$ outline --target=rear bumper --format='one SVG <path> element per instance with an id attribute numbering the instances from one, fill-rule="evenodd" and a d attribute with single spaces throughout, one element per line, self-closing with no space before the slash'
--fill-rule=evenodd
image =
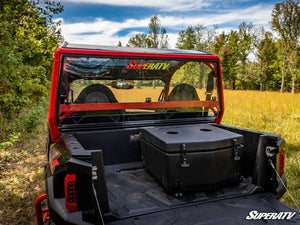
<path id="1" fill-rule="evenodd" d="M 46 181 L 47 189 L 47 197 L 48 201 L 49 215 L 52 221 L 53 221 L 57 224 L 66 225 L 74 225 L 76 224 L 89 225 L 93 224 L 82 220 L 82 213 L 81 211 L 69 213 L 66 208 L 65 203 L 65 198 L 54 198 L 53 185 L 53 177 L 51 176 L 49 177 L 48 177 Z"/>
<path id="2" fill-rule="evenodd" d="M 93 184 L 95 185 L 98 199 L 101 199 L 100 203 L 101 211 L 105 213 L 108 211 L 103 210 L 101 203 L 103 204 L 104 200 L 102 193 L 107 195 L 107 191 L 96 186 L 100 183 L 102 184 L 105 180 L 104 173 L 104 168 L 101 167 L 102 153 L 99 149 L 99 151 L 92 151 L 90 154 L 91 162 L 71 157 L 64 158 L 51 170 L 50 164 L 46 164 L 45 169 L 46 192 L 48 201 L 49 215 L 52 221 L 57 224 L 92 224 L 100 220 L 99 212 L 96 207 L 95 200 L 95 196 L 92 190 Z M 71 212 L 70 206 L 66 207 L 65 193 L 66 187 L 65 188 L 66 182 L 65 180 L 66 176 L 71 174 L 76 175 L 76 186 L 77 194 L 76 198 L 78 202 L 78 211 Z M 93 182 L 92 178 L 93 172 L 93 165 L 97 165 L 97 180 Z"/>

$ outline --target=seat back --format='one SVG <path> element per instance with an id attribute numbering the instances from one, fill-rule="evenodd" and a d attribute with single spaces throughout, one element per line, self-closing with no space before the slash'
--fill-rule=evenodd
<path id="1" fill-rule="evenodd" d="M 169 94 L 165 100 L 166 101 L 195 101 L 200 100 L 196 90 L 193 86 L 188 84 L 183 83 L 174 87 L 170 94 Z"/>
<path id="2" fill-rule="evenodd" d="M 113 93 L 109 88 L 104 85 L 100 84 L 93 84 L 84 88 L 74 102 L 75 103 L 79 104 L 88 103 L 116 103 L 118 102 Z M 102 114 L 100 115 L 119 114 L 123 114 L 126 112 L 123 110 L 104 110 L 102 111 L 86 112 L 83 114 L 92 116 Z"/>
<path id="3" fill-rule="evenodd" d="M 85 103 L 109 103 L 118 102 L 110 89 L 104 85 L 100 84 L 93 84 L 84 88 L 81 92 L 77 98 L 74 103 L 80 104 Z"/>

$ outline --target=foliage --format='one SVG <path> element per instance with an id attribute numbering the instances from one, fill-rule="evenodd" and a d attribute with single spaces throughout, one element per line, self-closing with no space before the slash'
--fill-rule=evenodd
<path id="1" fill-rule="evenodd" d="M 129 39 L 127 46 L 132 47 L 153 48 L 168 48 L 168 37 L 166 29 L 161 25 L 160 19 L 156 16 L 155 16 L 150 19 L 150 21 L 148 25 L 149 29 L 148 34 L 146 34 L 140 33 Z"/>
<path id="2" fill-rule="evenodd" d="M 299 1 L 296 2 L 292 0 L 289 0 L 278 3 L 276 3 L 272 13 L 272 28 L 280 35 L 282 39 L 284 44 L 286 44 L 288 48 L 296 49 L 300 36 L 300 5 Z"/>
<path id="3" fill-rule="evenodd" d="M 296 92 L 295 91 L 295 84 L 300 72 L 299 67 L 299 63 L 300 61 L 298 56 L 299 54 L 300 28 L 300 4 L 299 0 L 296 2 L 292 0 L 288 0 L 278 3 L 276 3 L 272 13 L 272 27 L 279 35 L 281 39 L 280 44 L 280 49 L 282 53 L 282 78 L 281 93 L 284 90 L 285 78 L 287 71 L 291 74 L 292 78 L 291 83 L 292 89 L 292 93 Z"/>
<path id="4" fill-rule="evenodd" d="M 58 23 L 54 23 L 52 19 L 53 15 L 62 12 L 62 7 L 59 2 L 46 0 L 1 0 L 0 9 L 0 119 L 0 224 L 29 224 L 34 219 L 34 210 L 32 210 L 32 206 L 36 197 L 41 193 L 42 179 L 42 163 L 45 158 L 43 154 L 45 135 L 39 137 L 40 133 L 35 130 L 37 125 L 41 125 L 45 126 L 49 87 L 52 65 L 54 51 L 61 39 L 60 32 L 57 28 Z"/>
<path id="5" fill-rule="evenodd" d="M 221 59 L 224 81 L 226 87 L 230 87 L 235 90 L 237 87 L 241 89 L 247 89 L 249 85 L 248 83 L 249 77 L 249 73 L 247 69 L 248 61 L 248 57 L 251 51 L 253 42 L 253 27 L 252 22 L 248 24 L 244 22 L 239 25 L 239 30 L 237 31 L 232 30 L 227 34 L 224 32 L 215 38 L 215 42 L 211 43 L 211 48 L 215 54 L 220 55 Z"/>
<path id="6" fill-rule="evenodd" d="M 182 49 L 201 50 L 208 51 L 211 44 L 213 40 L 213 36 L 215 35 L 215 31 L 216 27 L 210 30 L 205 28 L 202 24 L 198 24 L 193 26 L 190 26 L 185 30 L 180 31 L 178 35 L 178 41 L 176 44 L 177 48 Z M 204 80 L 204 76 L 208 74 L 208 71 L 205 65 L 201 64 L 196 63 L 190 63 L 186 64 L 183 68 L 183 75 L 180 80 L 180 82 L 184 82 L 192 85 L 201 89 L 204 85 L 203 86 Z"/>
<path id="7" fill-rule="evenodd" d="M 178 37 L 178 41 L 176 45 L 177 48 L 182 49 L 195 49 L 196 41 L 196 37 L 195 32 L 193 28 L 193 26 L 189 26 L 185 31 L 183 30 L 179 32 Z"/>
<path id="8" fill-rule="evenodd" d="M 61 39 L 60 32 L 57 28 L 58 23 L 54 23 L 52 20 L 53 15 L 62 12 L 62 7 L 59 2 L 42 0 L 33 1 L 29 0 L 2 0 L 0 8 L 0 104 L 0 110 L 1 120 L 7 122 L 16 114 L 20 112 L 30 105 L 34 105 L 40 97 L 47 95 L 49 87 L 49 81 L 51 77 L 52 61 L 54 51 Z"/>
<path id="9" fill-rule="evenodd" d="M 216 27 L 209 29 L 200 24 L 192 26 L 190 26 L 185 30 L 180 31 L 178 35 L 178 41 L 176 46 L 181 49 L 194 49 L 198 50 L 211 51 L 221 56 L 222 61 L 223 75 L 226 87 L 230 85 L 234 90 L 236 87 L 236 81 L 239 80 L 241 88 L 245 88 L 245 84 L 247 76 L 247 72 L 246 67 L 249 54 L 252 47 L 253 33 L 252 35 L 253 26 L 252 24 L 242 23 L 239 27 L 239 31 L 231 31 L 228 35 L 224 32 L 220 35 L 216 37 Z M 200 81 L 203 76 L 199 73 L 199 81 Z M 201 87 L 201 81 L 198 86 Z M 192 71 L 188 71 L 188 75 Z"/>
<path id="10" fill-rule="evenodd" d="M 299 44 L 300 30 L 300 10 L 299 1 L 288 0 L 275 4 L 272 14 L 272 27 L 278 34 L 280 38 L 274 38 L 271 32 L 267 31 L 263 28 L 256 29 L 252 23 L 241 23 L 238 30 L 232 30 L 226 33 L 216 34 L 215 28 L 209 30 L 200 24 L 196 25 L 191 25 L 185 30 L 180 31 L 178 34 L 177 48 L 184 49 L 193 49 L 209 51 L 220 56 L 221 60 L 224 87 L 232 89 L 258 89 L 262 91 L 267 90 L 291 90 L 293 93 L 300 89 L 300 83 L 299 79 L 300 73 L 300 48 Z M 199 73 L 199 81 L 201 76 Z"/>
<path id="11" fill-rule="evenodd" d="M 180 49 L 187 49 L 200 50 L 209 51 L 210 46 L 213 41 L 214 37 L 216 34 L 216 26 L 211 29 L 207 29 L 204 25 L 200 24 L 196 24 L 198 25 L 191 25 L 185 30 L 180 31 L 178 35 L 178 40 L 176 44 L 176 47 Z"/>
<path id="12" fill-rule="evenodd" d="M 133 37 L 129 39 L 128 44 L 129 47 L 134 47 L 147 48 L 149 43 L 148 36 L 144 34 L 140 33 L 141 34 L 137 34 Z"/>
<path id="13" fill-rule="evenodd" d="M 247 66 L 248 57 L 252 48 L 253 40 L 253 27 L 254 27 L 252 23 L 248 24 L 244 22 L 239 25 L 238 36 L 238 40 L 237 44 L 238 50 L 238 58 L 240 62 L 239 71 L 240 75 L 241 89 L 247 89 L 246 84 L 247 80 L 246 82 L 248 72 L 246 68 Z"/>
<path id="14" fill-rule="evenodd" d="M 168 48 L 168 37 L 166 33 L 167 33 L 165 28 L 161 26 L 161 24 L 160 19 L 156 16 L 155 16 L 150 19 L 149 28 L 148 43 L 148 47 L 153 48 Z"/>
<path id="15" fill-rule="evenodd" d="M 34 130 L 37 126 L 42 125 L 40 120 L 42 116 L 46 115 L 47 111 L 48 99 L 44 97 L 41 97 L 38 102 L 34 105 L 30 107 L 26 108 L 27 109 L 19 114 L 14 114 L 14 117 L 9 120 L 6 124 L 6 125 L 2 127 L 2 131 L 1 131 L 3 134 L 0 141 L 0 148 L 10 144 L 11 143 L 13 144 L 18 141 L 18 137 L 20 137 L 30 133 Z"/>
<path id="16" fill-rule="evenodd" d="M 272 76 L 279 69 L 277 64 L 276 63 L 278 60 L 277 52 L 278 50 L 272 34 L 271 32 L 266 32 L 264 28 L 262 26 L 259 30 L 258 34 L 256 37 L 254 45 L 256 48 L 256 55 L 258 62 L 257 64 L 259 73 L 260 89 L 261 91 L 268 90 L 272 90 L 272 80 L 274 80 Z"/>

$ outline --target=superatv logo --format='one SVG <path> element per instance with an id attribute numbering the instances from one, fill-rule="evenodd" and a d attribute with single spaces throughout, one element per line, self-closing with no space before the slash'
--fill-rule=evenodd
<path id="1" fill-rule="evenodd" d="M 131 61 L 131 63 L 130 61 L 127 67 L 126 65 L 126 69 L 135 69 L 152 70 L 165 70 L 169 68 L 171 63 L 139 63 L 135 61 Z"/>
<path id="2" fill-rule="evenodd" d="M 293 218 L 296 213 L 297 212 L 288 212 L 270 213 L 263 213 L 256 211 L 250 211 L 248 215 L 245 219 L 248 220 L 282 220 L 286 219 L 288 220 Z"/>

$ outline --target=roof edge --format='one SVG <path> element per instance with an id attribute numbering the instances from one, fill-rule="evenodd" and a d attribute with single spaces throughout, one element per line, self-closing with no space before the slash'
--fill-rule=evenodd
<path id="1" fill-rule="evenodd" d="M 60 48 L 67 49 L 73 49 L 94 50 L 112 51 L 121 52 L 125 52 L 144 53 L 165 54 L 175 54 L 196 55 L 214 55 L 210 53 L 205 51 L 196 50 L 176 49 L 167 49 L 151 48 L 147 48 L 127 47 L 109 46 L 103 45 L 99 45 L 79 44 L 74 44 L 66 42 L 64 42 L 60 47 Z"/>

